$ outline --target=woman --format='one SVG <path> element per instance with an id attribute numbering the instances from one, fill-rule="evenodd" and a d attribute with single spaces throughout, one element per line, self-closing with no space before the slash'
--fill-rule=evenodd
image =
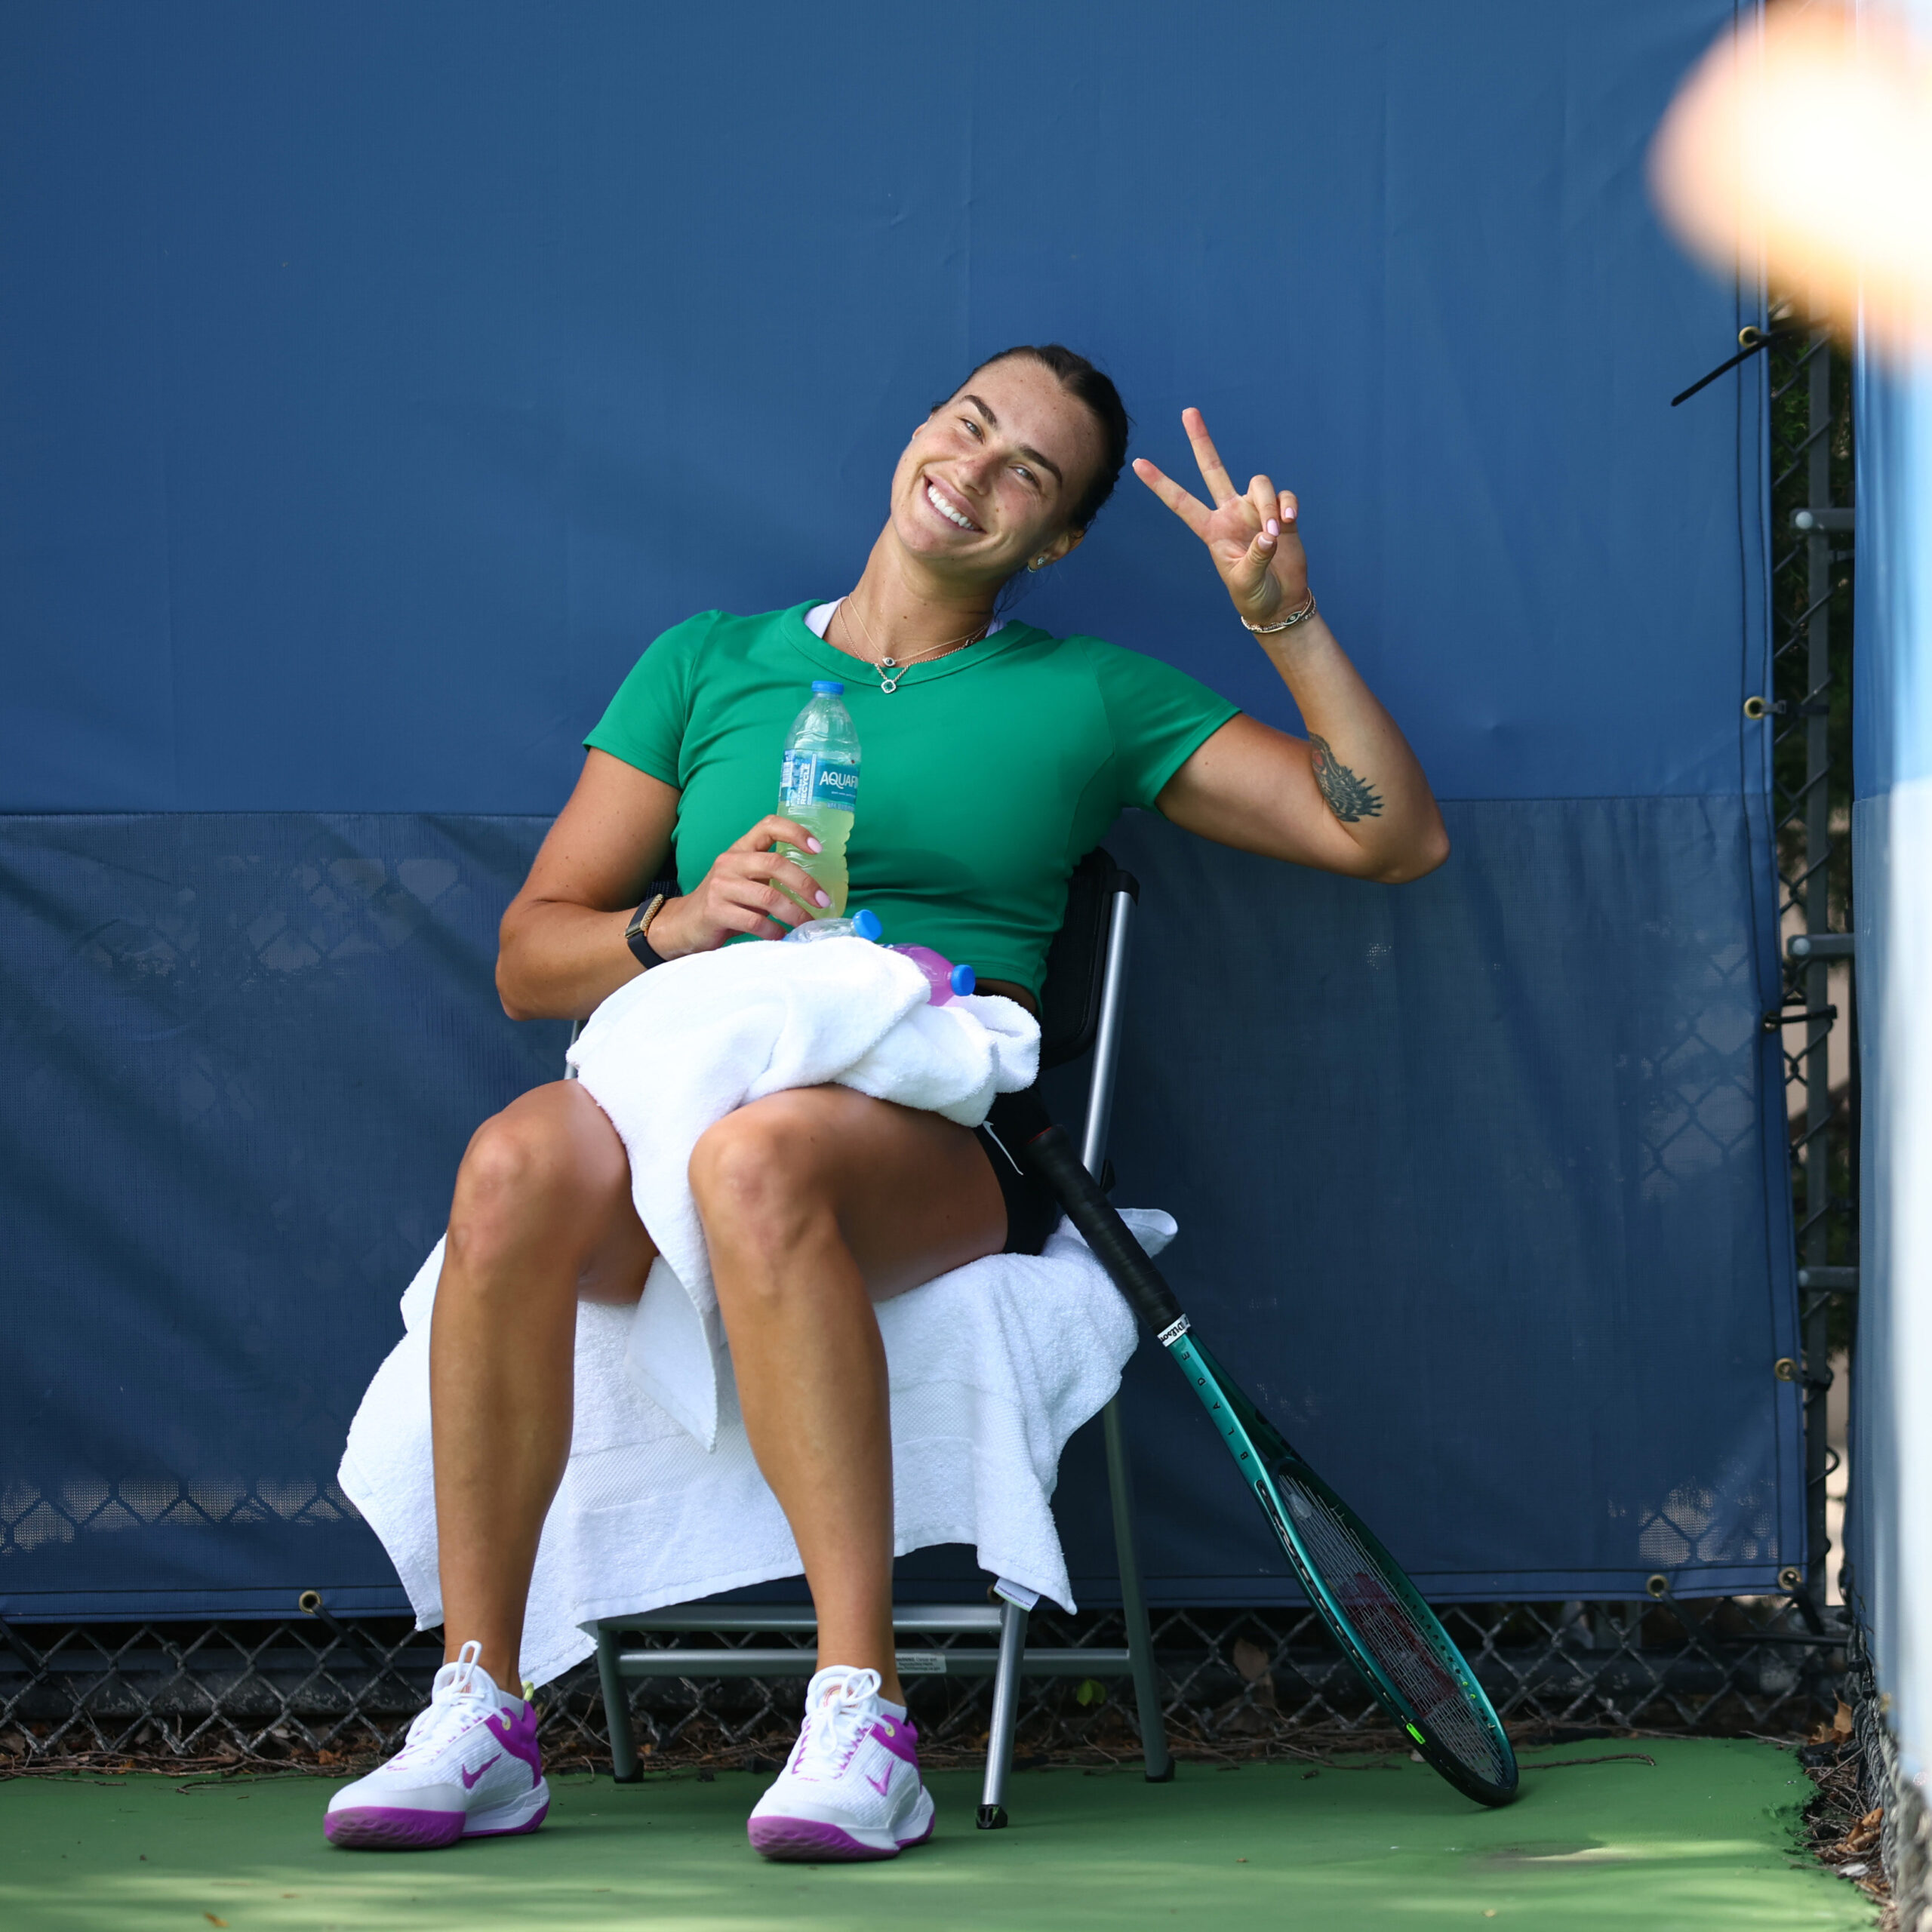
<path id="1" fill-rule="evenodd" d="M 767 812 L 785 729 L 811 678 L 843 675 L 866 759 L 851 863 L 854 892 L 899 937 L 974 962 L 981 989 L 1032 1005 L 1072 864 L 1130 803 L 1226 845 L 1367 879 L 1414 879 L 1447 857 L 1447 835 L 1415 757 L 1323 624 L 1309 586 L 1294 498 L 1260 475 L 1236 491 L 1196 411 L 1183 418 L 1213 503 L 1204 505 L 1143 460 L 1134 472 L 1204 542 L 1235 608 L 1292 691 L 1311 734 L 1305 743 L 1259 724 L 1171 666 L 1108 645 L 994 621 L 997 598 L 1019 571 L 1047 569 L 1077 547 L 1123 467 L 1129 423 L 1112 383 L 1084 358 L 1054 346 L 1011 349 L 983 365 L 917 429 L 895 469 L 888 517 L 854 590 L 838 602 L 743 619 L 709 614 L 675 628 L 649 649 L 591 737 L 583 775 L 503 921 L 497 986 L 512 1017 L 580 1017 L 651 964 L 751 937 L 777 940 L 826 900 L 780 844 L 816 850 L 803 827 Z M 794 1531 L 819 1617 L 819 1663 L 797 1749 L 751 1820 L 752 1843 L 775 1857 L 888 1857 L 933 1828 L 894 1663 L 890 1597 L 893 1515 L 886 1370 L 873 1303 L 989 1253 L 1040 1251 L 1052 1205 L 987 1140 L 941 1118 L 828 1086 L 783 1092 L 740 1107 L 704 1134 L 690 1164 L 751 1446 Z M 327 1830 L 338 1844 L 429 1844 L 536 1827 L 547 1804 L 530 1709 L 514 1694 L 522 1614 L 541 1527 L 569 1453 L 575 1303 L 635 1300 L 657 1251 L 634 1211 L 625 1152 L 611 1124 L 578 1085 L 560 1081 L 528 1093 L 478 1131 L 459 1171 L 431 1336 L 434 1462 L 448 1662 L 402 1754 L 333 1801 Z M 676 832 L 681 895 L 638 906 Z"/>

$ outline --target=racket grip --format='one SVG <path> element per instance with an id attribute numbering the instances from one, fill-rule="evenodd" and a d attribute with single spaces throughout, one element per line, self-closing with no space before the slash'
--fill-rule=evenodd
<path id="1" fill-rule="evenodd" d="M 1022 1154 L 1050 1183 L 1075 1226 L 1134 1309 L 1158 1334 L 1181 1319 L 1182 1310 L 1169 1285 L 1079 1158 L 1065 1129 L 1054 1124 L 1022 1144 Z"/>

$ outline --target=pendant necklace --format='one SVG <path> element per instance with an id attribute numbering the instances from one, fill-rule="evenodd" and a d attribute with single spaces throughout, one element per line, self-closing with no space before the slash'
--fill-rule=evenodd
<path id="1" fill-rule="evenodd" d="M 916 664 L 957 649 L 969 647 L 984 636 L 988 626 L 984 623 L 975 630 L 963 637 L 947 641 L 903 661 L 887 654 L 867 661 L 881 673 L 880 690 L 888 695 L 897 691 L 905 670 Z M 840 608 L 851 614 L 868 647 L 876 653 L 878 648 L 861 614 L 857 611 L 855 598 L 849 594 L 841 602 Z"/>

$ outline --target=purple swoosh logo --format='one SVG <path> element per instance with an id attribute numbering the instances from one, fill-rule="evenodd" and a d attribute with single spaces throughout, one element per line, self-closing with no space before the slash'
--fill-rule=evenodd
<path id="1" fill-rule="evenodd" d="M 460 1774 L 465 1790 L 472 1789 L 475 1785 L 488 1769 L 500 1759 L 502 1753 L 498 1753 L 472 1772 L 466 1769 L 462 1770 Z"/>
<path id="2" fill-rule="evenodd" d="M 882 1795 L 885 1795 L 891 1780 L 891 1774 L 889 1770 L 883 1779 L 875 1779 L 869 1774 L 865 1774 L 866 1782 Z"/>

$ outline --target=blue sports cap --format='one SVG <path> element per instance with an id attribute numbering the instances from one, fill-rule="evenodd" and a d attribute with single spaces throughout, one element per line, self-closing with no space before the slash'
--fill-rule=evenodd
<path id="1" fill-rule="evenodd" d="M 843 681 L 828 680 L 814 681 L 811 688 L 814 694 L 828 694 L 841 697 L 844 688 Z"/>

